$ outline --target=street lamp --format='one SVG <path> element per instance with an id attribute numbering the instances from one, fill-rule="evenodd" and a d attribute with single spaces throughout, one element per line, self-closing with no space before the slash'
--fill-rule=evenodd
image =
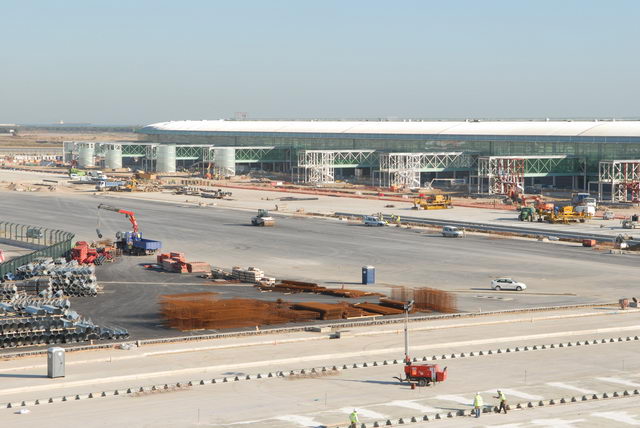
<path id="1" fill-rule="evenodd" d="M 410 366 L 411 362 L 408 352 L 408 314 L 413 308 L 415 301 L 411 300 L 404 304 L 403 308 L 405 312 L 404 338 L 405 344 L 405 364 Z"/>

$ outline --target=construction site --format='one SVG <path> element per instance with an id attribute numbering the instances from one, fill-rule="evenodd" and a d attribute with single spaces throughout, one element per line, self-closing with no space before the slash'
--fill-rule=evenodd
<path id="1" fill-rule="evenodd" d="M 478 391 L 487 396 L 483 411 L 495 418 L 490 391 L 498 383 L 510 398 L 510 422 L 528 421 L 529 416 L 552 420 L 560 414 L 604 413 L 604 404 L 627 411 L 640 386 L 640 362 L 633 348 L 640 332 L 634 284 L 640 238 L 637 234 L 640 160 L 625 159 L 640 138 L 636 123 L 343 123 L 264 123 L 222 121 L 203 123 L 197 133 L 192 122 L 156 124 L 130 132 L 110 129 L 102 142 L 99 131 L 78 142 L 72 133 L 31 138 L 20 146 L 5 144 L 0 152 L 0 193 L 3 203 L 0 224 L 0 342 L 4 387 L 0 389 L 0 403 L 12 427 L 71 413 L 90 425 L 91 414 L 122 414 L 114 419 L 125 423 L 127 400 L 138 399 L 154 411 L 145 423 L 158 426 L 247 425 L 271 427 L 346 427 L 346 416 L 357 408 L 362 426 L 429 425 L 470 426 L 473 395 Z M 41 374 L 50 347 L 66 352 L 68 375 L 52 379 Z M 231 391 L 258 405 L 252 417 L 240 416 Z M 266 393 L 280 397 L 267 405 L 259 398 Z M 222 409 L 206 407 L 213 393 Z M 167 405 L 167 400 L 178 400 L 183 411 Z M 20 128 L 9 139 L 26 135 Z M 16 419 L 25 410 L 31 419 Z"/>

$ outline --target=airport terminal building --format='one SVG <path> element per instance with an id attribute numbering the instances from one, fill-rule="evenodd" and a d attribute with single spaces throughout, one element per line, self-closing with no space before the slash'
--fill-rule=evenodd
<path id="1" fill-rule="evenodd" d="M 311 183 L 326 183 L 341 179 L 348 179 L 381 186 L 401 186 L 418 187 L 435 178 L 465 180 L 471 192 L 503 194 L 515 185 L 542 185 L 578 189 L 597 186 L 621 200 L 637 197 L 640 175 L 640 121 L 311 121 L 254 121 L 205 120 L 201 121 L 175 121 L 151 124 L 139 130 L 140 140 L 136 147 L 123 148 L 123 156 L 140 157 L 160 171 L 190 164 L 213 164 L 215 168 L 247 170 L 259 169 L 290 174 L 292 180 Z"/>

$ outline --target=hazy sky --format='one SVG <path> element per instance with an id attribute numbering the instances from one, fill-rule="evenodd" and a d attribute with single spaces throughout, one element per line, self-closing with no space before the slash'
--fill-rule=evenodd
<path id="1" fill-rule="evenodd" d="M 5 0 L 1 1 L 0 122 L 47 123 L 60 121 L 111 124 L 139 124 L 178 119 L 211 119 L 233 117 L 234 112 L 247 112 L 249 118 L 326 118 L 607 117 L 640 117 L 640 58 L 638 54 L 640 1 L 506 1 L 344 1 L 267 1 L 165 1 L 69 0 L 51 1 Z"/>

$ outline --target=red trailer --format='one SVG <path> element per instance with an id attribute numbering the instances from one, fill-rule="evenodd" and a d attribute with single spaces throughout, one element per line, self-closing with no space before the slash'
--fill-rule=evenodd
<path id="1" fill-rule="evenodd" d="M 425 364 L 421 365 L 409 363 L 404 368 L 405 379 L 396 377 L 399 381 L 412 383 L 413 382 L 417 383 L 418 386 L 428 386 L 432 383 L 445 381 L 447 377 L 447 367 L 441 370 L 439 365 L 435 364 Z"/>

